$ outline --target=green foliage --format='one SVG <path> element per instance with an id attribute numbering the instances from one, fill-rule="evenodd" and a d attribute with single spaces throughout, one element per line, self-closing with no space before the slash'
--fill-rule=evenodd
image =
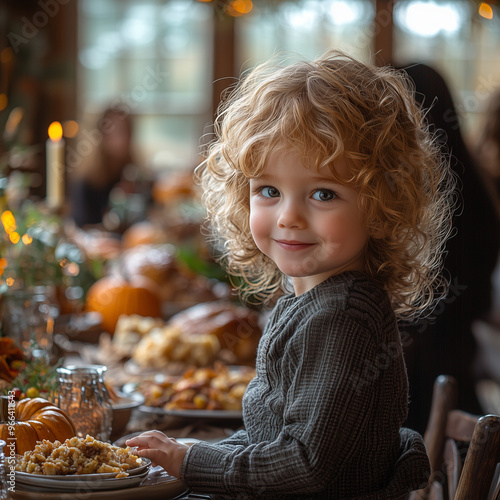
<path id="1" fill-rule="evenodd" d="M 83 252 L 75 245 L 65 240 L 63 232 L 62 221 L 59 216 L 45 212 L 36 204 L 28 200 L 23 203 L 19 209 L 10 211 L 5 205 L 1 207 L 2 223 L 0 227 L 0 254 L 3 259 L 3 273 L 0 277 L 0 293 L 7 293 L 10 287 L 28 288 L 41 285 L 66 286 L 81 286 L 84 294 L 96 279 L 94 273 Z"/>
<path id="2" fill-rule="evenodd" d="M 8 391 L 15 387 L 19 388 L 24 395 L 29 388 L 36 388 L 40 396 L 49 399 L 56 393 L 59 383 L 57 368 L 63 365 L 63 358 L 52 364 L 47 364 L 46 360 L 29 357 L 25 360 L 17 376 L 11 381 L 9 386 L 5 387 L 0 393 L 7 395 Z"/>

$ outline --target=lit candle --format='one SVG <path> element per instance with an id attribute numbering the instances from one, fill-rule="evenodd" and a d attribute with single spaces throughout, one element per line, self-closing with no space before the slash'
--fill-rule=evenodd
<path id="1" fill-rule="evenodd" d="M 62 125 L 58 122 L 53 122 L 49 127 L 48 132 L 49 138 L 46 144 L 46 195 L 48 207 L 56 209 L 61 208 L 64 202 L 64 196 L 65 160 L 64 156 L 65 152 L 65 144 L 62 135 Z"/>

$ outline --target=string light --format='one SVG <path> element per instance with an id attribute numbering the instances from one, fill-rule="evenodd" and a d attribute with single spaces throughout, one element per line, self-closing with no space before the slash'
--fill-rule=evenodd
<path id="1" fill-rule="evenodd" d="M 10 210 L 7 210 L 2 213 L 0 219 L 3 225 L 5 231 L 8 235 L 15 231 L 17 228 L 16 222 L 15 218 L 13 214 Z"/>
<path id="2" fill-rule="evenodd" d="M 9 238 L 10 240 L 13 244 L 17 244 L 20 240 L 21 239 L 20 235 L 16 232 L 14 231 L 9 234 Z"/>
<path id="3" fill-rule="evenodd" d="M 479 15 L 484 18 L 489 19 L 493 19 L 493 10 L 491 6 L 487 3 L 486 2 L 482 2 L 479 7 Z"/>
<path id="4" fill-rule="evenodd" d="M 68 120 L 63 123 L 62 128 L 63 126 L 63 135 L 66 137 L 70 138 L 75 137 L 78 132 L 79 128 L 79 126 L 77 122 L 73 120 Z"/>
<path id="5" fill-rule="evenodd" d="M 239 17 L 243 15 L 248 14 L 253 8 L 253 2 L 250 0 L 233 0 L 229 2 L 226 9 L 228 14 L 234 17 Z"/>
<path id="6" fill-rule="evenodd" d="M 31 236 L 26 233 L 22 236 L 22 238 L 21 239 L 23 243 L 23 244 L 27 246 L 31 244 L 33 240 Z"/>

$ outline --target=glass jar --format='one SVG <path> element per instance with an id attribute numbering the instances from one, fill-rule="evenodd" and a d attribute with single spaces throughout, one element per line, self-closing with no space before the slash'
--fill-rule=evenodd
<path id="1" fill-rule="evenodd" d="M 3 324 L 6 336 L 13 338 L 18 346 L 22 349 L 25 355 L 40 359 L 49 364 L 52 359 L 53 351 L 53 332 L 54 322 L 59 313 L 58 307 L 55 303 L 55 289 L 50 286 L 36 286 L 31 288 L 10 290 L 4 297 L 3 314 Z"/>
<path id="2" fill-rule="evenodd" d="M 84 439 L 87 434 L 101 441 L 108 441 L 111 433 L 112 417 L 112 407 L 109 395 L 104 383 L 104 375 L 107 369 L 104 365 L 88 365 L 84 366 L 73 366 L 61 367 L 57 369 L 59 376 L 59 391 L 57 403 L 70 417 L 75 427 L 77 436 Z"/>

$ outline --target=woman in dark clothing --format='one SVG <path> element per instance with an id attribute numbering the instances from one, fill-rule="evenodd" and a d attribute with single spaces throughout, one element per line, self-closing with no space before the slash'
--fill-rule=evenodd
<path id="1" fill-rule="evenodd" d="M 72 217 L 77 225 L 81 227 L 90 224 L 100 224 L 108 208 L 109 202 L 109 196 L 113 188 L 119 184 L 125 167 L 133 164 L 131 149 L 132 131 L 132 122 L 129 114 L 118 108 L 108 108 L 99 120 L 95 131 L 82 140 L 89 142 L 89 150 L 91 144 L 97 137 L 93 134 L 97 132 L 98 143 L 93 145 L 94 149 L 82 158 L 78 157 L 79 161 L 76 168 L 71 190 Z M 88 139 L 92 135 L 92 140 Z"/>
<path id="2" fill-rule="evenodd" d="M 482 412 L 475 395 L 473 362 L 476 347 L 471 328 L 471 321 L 487 314 L 490 310 L 492 295 L 492 276 L 500 246 L 499 220 L 474 162 L 462 137 L 459 121 L 450 91 L 443 78 L 433 69 L 423 64 L 416 64 L 404 68 L 415 84 L 416 99 L 423 107 L 428 109 L 427 119 L 432 132 L 437 135 L 442 146 L 443 153 L 448 155 L 451 166 L 457 176 L 460 190 L 459 208 L 453 220 L 456 235 L 448 240 L 446 247 L 445 267 L 450 281 L 449 296 L 436 308 L 433 321 L 425 320 L 413 325 L 405 325 L 401 327 L 407 334 L 406 356 L 409 378 L 410 396 L 409 415 L 406 425 L 422 432 L 425 428 L 429 413 L 434 380 L 440 374 L 450 374 L 457 378 L 459 390 L 459 408 L 475 413 Z"/>

